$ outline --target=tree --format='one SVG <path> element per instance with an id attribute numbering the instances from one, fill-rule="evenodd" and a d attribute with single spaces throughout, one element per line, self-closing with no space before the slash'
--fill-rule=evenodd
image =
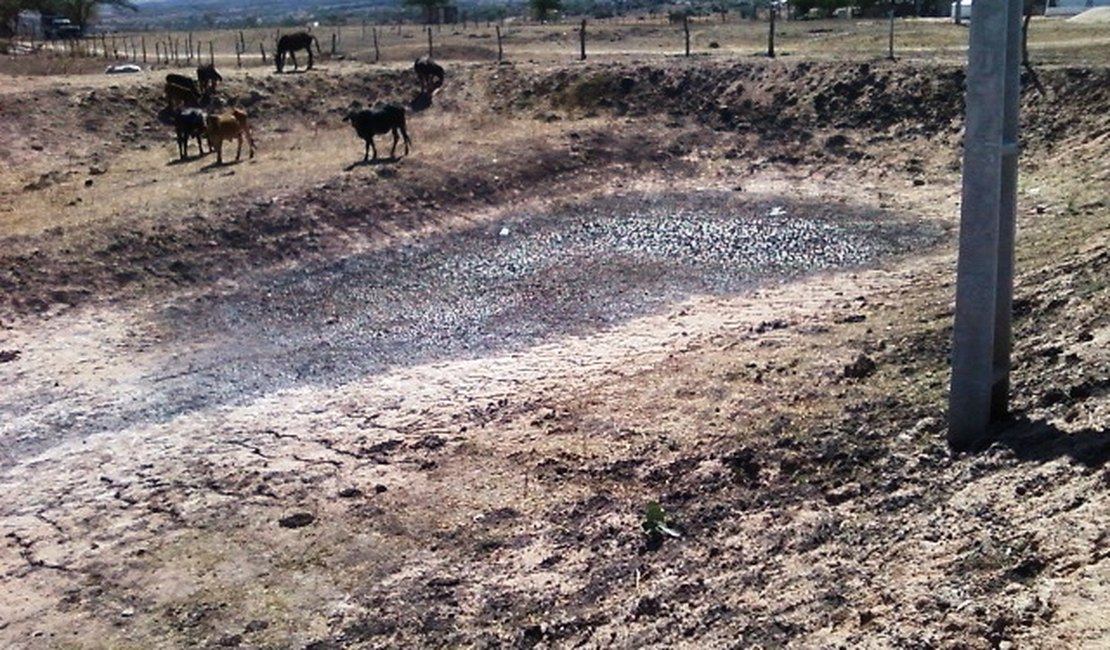
<path id="1" fill-rule="evenodd" d="M 447 6 L 451 0 L 401 0 L 405 6 L 419 8 L 423 10 L 425 17 L 425 24 L 431 24 L 437 22 L 436 17 L 437 10 L 442 7 Z"/>
<path id="2" fill-rule="evenodd" d="M 14 34 L 18 24 L 19 14 L 24 11 L 47 11 L 46 3 L 42 0 L 0 0 L 0 36 L 10 36 Z"/>
<path id="3" fill-rule="evenodd" d="M 0 0 L 0 36 L 8 37 L 14 34 L 17 22 L 20 12 L 26 8 L 23 0 Z"/>
<path id="4" fill-rule="evenodd" d="M 536 20 L 540 22 L 546 22 L 550 14 L 562 11 L 562 0 L 529 0 L 529 5 Z"/>
<path id="5" fill-rule="evenodd" d="M 56 0 L 47 4 L 59 14 L 69 19 L 84 32 L 90 23 L 96 17 L 99 6 L 103 5 L 129 9 L 133 11 L 138 11 L 138 7 L 129 0 Z"/>

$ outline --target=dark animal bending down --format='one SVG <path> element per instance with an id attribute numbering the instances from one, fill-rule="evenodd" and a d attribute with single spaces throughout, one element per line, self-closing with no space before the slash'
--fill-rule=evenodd
<path id="1" fill-rule="evenodd" d="M 175 73 L 170 73 L 166 75 L 166 83 L 189 89 L 198 96 L 202 93 L 201 92 L 195 80 L 187 76 Z"/>
<path id="2" fill-rule="evenodd" d="M 167 82 L 163 88 L 169 109 L 175 110 L 182 106 L 195 107 L 206 105 L 210 102 L 210 96 L 207 92 L 199 93 L 195 82 L 189 78 L 171 74 L 167 76 Z M 185 79 L 188 83 L 178 83 L 179 79 Z M 178 77 L 178 80 L 170 80 L 170 77 Z"/>
<path id="3" fill-rule="evenodd" d="M 207 127 L 206 131 L 210 147 L 217 152 L 217 164 L 222 164 L 222 143 L 233 138 L 238 138 L 238 144 L 236 160 L 240 159 L 244 136 L 249 144 L 249 157 L 253 158 L 255 148 L 247 120 L 247 113 L 241 109 L 237 108 L 217 115 L 209 115 L 206 121 Z"/>
<path id="4" fill-rule="evenodd" d="M 180 159 L 183 160 L 187 158 L 188 141 L 191 136 L 196 138 L 199 155 L 204 155 L 201 137 L 207 135 L 206 118 L 205 112 L 198 108 L 186 108 L 174 114 L 174 124 Z"/>
<path id="5" fill-rule="evenodd" d="M 210 64 L 198 66 L 196 73 L 200 88 L 204 92 L 215 93 L 217 84 L 222 81 L 222 77 L 215 68 L 214 64 Z"/>
<path id="6" fill-rule="evenodd" d="M 405 127 L 405 109 L 401 106 L 389 104 L 379 109 L 360 110 L 349 113 L 344 119 L 352 124 L 360 138 L 364 139 L 366 143 L 364 162 L 369 160 L 369 154 L 372 149 L 376 160 L 378 156 L 373 140 L 375 135 L 383 135 L 392 131 L 393 137 L 393 142 L 391 150 L 391 158 L 396 158 L 396 148 L 399 140 L 398 131 L 403 138 L 407 156 L 411 142 Z"/>
<path id="7" fill-rule="evenodd" d="M 277 72 L 282 73 L 284 66 L 284 61 L 287 54 L 292 59 L 295 71 L 298 67 L 294 52 L 302 49 L 308 52 L 308 64 L 306 69 L 311 69 L 313 65 L 312 45 L 315 44 L 317 53 L 320 53 L 319 43 L 315 36 L 307 32 L 298 32 L 281 36 L 278 41 L 275 59 Z"/>
<path id="8" fill-rule="evenodd" d="M 445 73 L 443 67 L 434 62 L 427 54 L 417 59 L 414 64 L 414 68 L 419 81 L 422 93 L 430 95 L 444 85 Z"/>

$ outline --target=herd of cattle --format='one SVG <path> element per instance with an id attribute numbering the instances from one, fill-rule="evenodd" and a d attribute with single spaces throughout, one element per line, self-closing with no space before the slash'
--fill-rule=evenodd
<path id="1" fill-rule="evenodd" d="M 219 83 L 224 80 L 212 63 L 196 68 L 197 79 L 174 73 L 167 74 L 164 90 L 168 110 L 172 115 L 180 159 L 185 160 L 188 156 L 189 141 L 195 137 L 199 155 L 204 156 L 203 139 L 208 140 L 209 152 L 215 151 L 218 164 L 223 164 L 222 152 L 223 144 L 234 139 L 238 142 L 236 161 L 240 160 L 244 138 L 249 145 L 249 156 L 253 159 L 255 147 L 246 112 L 240 108 L 215 108 Z M 411 142 L 405 126 L 405 107 L 394 104 L 388 104 L 379 108 L 351 111 L 343 120 L 352 124 L 358 136 L 365 141 L 364 162 L 369 161 L 371 150 L 375 160 L 378 156 L 373 136 L 393 133 L 391 158 L 395 158 L 398 143 L 403 140 L 407 156 Z M 443 85 L 445 76 L 444 69 L 428 57 L 424 56 L 416 60 L 414 67 L 422 95 L 430 96 Z M 279 47 L 278 71 L 281 72 L 286 54 L 292 57 L 292 48 L 307 49 L 309 53 L 309 69 L 313 62 L 310 44 L 315 41 L 314 37 L 296 40 L 302 34 L 292 34 L 287 48 Z"/>

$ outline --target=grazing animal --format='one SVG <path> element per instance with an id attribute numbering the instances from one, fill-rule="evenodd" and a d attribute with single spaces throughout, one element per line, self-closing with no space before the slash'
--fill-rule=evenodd
<path id="1" fill-rule="evenodd" d="M 184 161 L 187 157 L 188 142 L 190 137 L 196 137 L 199 155 L 203 157 L 204 153 L 201 137 L 207 135 L 206 113 L 198 108 L 186 108 L 174 113 L 174 124 L 180 159 Z"/>
<path id="2" fill-rule="evenodd" d="M 202 93 L 201 92 L 195 80 L 187 76 L 175 73 L 170 73 L 166 75 L 166 83 L 190 89 L 198 96 Z"/>
<path id="3" fill-rule="evenodd" d="M 443 86 L 445 76 L 445 72 L 443 67 L 433 61 L 427 54 L 417 59 L 414 64 L 414 68 L 423 94 L 430 95 Z"/>
<path id="4" fill-rule="evenodd" d="M 370 109 L 350 112 L 343 120 L 351 123 L 359 137 L 365 140 L 366 146 L 364 157 L 364 162 L 369 160 L 369 154 L 372 149 L 375 161 L 378 156 L 373 140 L 375 135 L 383 135 L 392 131 L 393 141 L 391 152 L 391 158 L 396 158 L 396 148 L 399 140 L 398 133 L 403 137 L 406 155 L 408 154 L 411 141 L 407 133 L 405 125 L 405 109 L 401 106 L 390 104 L 378 109 Z"/>
<path id="5" fill-rule="evenodd" d="M 176 110 L 182 106 L 193 107 L 203 106 L 208 104 L 211 98 L 207 92 L 202 93 L 198 92 L 195 82 L 187 78 L 189 82 L 188 86 L 169 81 L 165 85 L 164 90 L 167 104 L 171 110 Z"/>
<path id="6" fill-rule="evenodd" d="M 295 71 L 298 67 L 295 51 L 304 49 L 308 54 L 308 64 L 306 70 L 313 68 L 313 55 L 311 46 L 315 44 L 317 54 L 321 53 L 318 41 L 315 36 L 307 32 L 298 32 L 280 36 L 278 41 L 275 59 L 277 72 L 282 73 L 286 55 L 291 57 Z"/>
<path id="7" fill-rule="evenodd" d="M 247 120 L 247 113 L 241 109 L 235 108 L 226 112 L 208 116 L 206 123 L 206 129 L 210 150 L 215 150 L 217 154 L 217 164 L 223 164 L 222 157 L 222 147 L 224 142 L 236 138 L 238 142 L 236 161 L 240 159 L 244 136 L 249 144 L 249 157 L 253 159 L 255 148 L 253 140 Z"/>
<path id="8" fill-rule="evenodd" d="M 211 62 L 210 64 L 198 66 L 196 70 L 197 77 L 199 84 L 201 90 L 210 93 L 215 93 L 217 84 L 222 81 L 222 77 Z"/>

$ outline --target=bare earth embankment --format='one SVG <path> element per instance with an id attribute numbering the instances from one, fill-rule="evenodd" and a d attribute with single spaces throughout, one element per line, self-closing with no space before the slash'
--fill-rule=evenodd
<path id="1" fill-rule="evenodd" d="M 1110 639 L 1104 604 L 1110 600 L 1110 390 L 1110 230 L 1110 72 L 1097 66 L 1040 70 L 1043 95 L 1025 81 L 1012 419 L 982 453 L 954 457 L 943 444 L 958 201 L 963 73 L 953 65 L 769 62 L 750 60 L 612 64 L 460 66 L 431 106 L 409 115 L 415 150 L 398 162 L 354 166 L 363 149 L 340 119 L 351 101 L 411 100 L 410 72 L 335 62 L 307 75 L 230 74 L 224 93 L 249 109 L 261 148 L 255 160 L 215 167 L 212 156 L 179 163 L 152 79 L 76 77 L 1 90 L 0 263 L 0 521 L 0 646 L 16 648 L 771 647 L 1106 647 Z M 642 529 L 646 504 L 659 501 L 680 537 L 653 541 Z"/>

